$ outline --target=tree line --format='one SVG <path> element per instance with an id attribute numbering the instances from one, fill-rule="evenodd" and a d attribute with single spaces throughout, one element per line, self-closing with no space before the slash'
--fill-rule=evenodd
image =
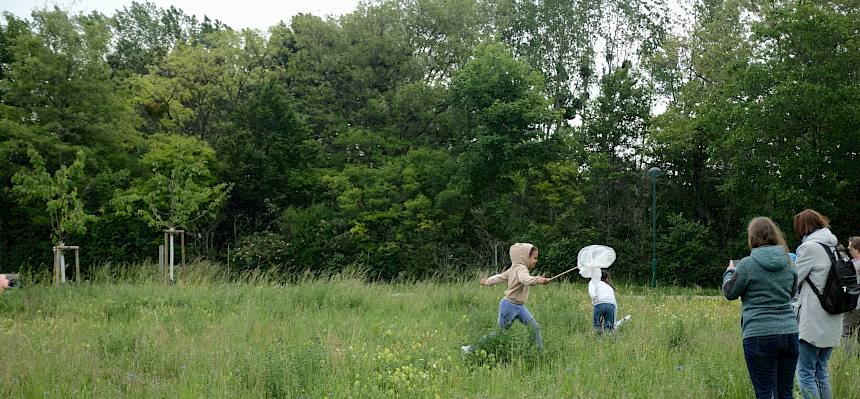
<path id="1" fill-rule="evenodd" d="M 502 268 L 511 242 L 529 241 L 541 248 L 541 268 L 554 273 L 575 265 L 578 249 L 598 242 L 618 251 L 615 275 L 644 282 L 650 277 L 651 191 L 647 168 L 657 165 L 667 173 L 656 180 L 658 280 L 663 284 L 715 284 L 726 261 L 745 252 L 745 224 L 752 216 L 767 215 L 789 232 L 793 214 L 810 206 L 830 216 L 840 238 L 860 230 L 860 133 L 860 11 L 852 1 L 701 0 L 689 2 L 681 14 L 662 0 L 589 1 L 569 0 L 381 0 L 363 4 L 339 18 L 299 14 L 264 31 L 241 29 L 149 3 L 133 3 L 108 16 L 97 13 L 71 15 L 62 9 L 36 9 L 28 19 L 5 13 L 0 33 L 0 269 L 47 268 L 52 246 L 61 241 L 81 246 L 83 269 L 103 262 L 130 263 L 155 258 L 161 230 L 173 227 L 188 231 L 191 254 L 216 260 L 236 271 L 277 267 L 285 276 L 299 271 L 332 272 L 357 266 L 382 279 L 449 276 L 478 268 Z"/>

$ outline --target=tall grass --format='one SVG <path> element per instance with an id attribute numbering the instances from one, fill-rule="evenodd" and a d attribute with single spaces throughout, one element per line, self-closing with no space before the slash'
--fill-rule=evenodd
<path id="1" fill-rule="evenodd" d="M 367 283 L 360 268 L 330 275 L 309 275 L 284 283 L 272 272 L 227 273 L 212 263 L 197 262 L 178 272 L 178 285 L 163 286 L 156 265 L 105 266 L 91 275 L 91 282 L 55 288 L 31 279 L 24 287 L 0 296 L 0 336 L 0 398 L 62 397 L 365 398 L 393 397 L 416 398 L 587 397 L 628 398 L 749 398 L 753 394 L 743 359 L 739 326 L 739 303 L 706 297 L 707 291 L 662 289 L 657 291 L 627 285 L 619 288 L 619 314 L 633 314 L 631 321 L 615 335 L 595 337 L 590 326 L 591 308 L 584 285 L 577 280 L 533 288 L 528 306 L 541 325 L 546 348 L 542 353 L 533 349 L 527 328 L 517 325 L 482 352 L 464 357 L 459 347 L 493 330 L 502 287 L 480 287 L 476 281 Z M 830 362 L 836 398 L 860 398 L 855 382 L 860 372 L 860 358 L 847 356 L 838 349 Z"/>

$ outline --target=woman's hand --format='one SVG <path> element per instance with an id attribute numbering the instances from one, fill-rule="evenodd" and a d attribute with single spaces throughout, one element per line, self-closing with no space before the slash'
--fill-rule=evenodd
<path id="1" fill-rule="evenodd" d="M 481 278 L 479 281 L 480 285 L 487 285 L 487 283 L 488 279 L 486 278 Z"/>
<path id="2" fill-rule="evenodd" d="M 733 260 L 729 260 L 729 261 L 728 265 L 726 269 L 727 271 L 731 270 L 735 270 L 735 266 L 733 262 Z"/>
<path id="3" fill-rule="evenodd" d="M 538 284 L 540 284 L 544 285 L 549 283 L 550 281 L 550 279 L 542 276 L 538 276 L 537 281 Z"/>

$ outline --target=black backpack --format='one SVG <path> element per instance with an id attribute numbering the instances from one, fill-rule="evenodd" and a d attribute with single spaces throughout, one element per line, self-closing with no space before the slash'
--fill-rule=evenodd
<path id="1" fill-rule="evenodd" d="M 843 250 L 838 248 L 832 249 L 826 245 L 819 243 L 830 256 L 831 266 L 822 292 L 819 292 L 807 275 L 806 280 L 818 298 L 823 309 L 830 314 L 839 314 L 854 310 L 856 308 L 860 294 L 860 285 L 857 281 L 857 274 L 850 257 Z"/>

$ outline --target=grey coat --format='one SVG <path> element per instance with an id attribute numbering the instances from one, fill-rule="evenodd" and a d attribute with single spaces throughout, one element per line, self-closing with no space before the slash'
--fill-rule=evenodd
<path id="1" fill-rule="evenodd" d="M 816 347 L 823 348 L 839 346 L 842 327 L 842 314 L 832 315 L 823 310 L 817 297 L 809 286 L 809 282 L 805 280 L 808 276 L 819 292 L 823 289 L 831 266 L 831 260 L 830 256 L 819 243 L 822 243 L 832 248 L 836 246 L 838 241 L 828 228 L 822 228 L 804 237 L 802 244 L 796 249 L 797 256 L 796 265 L 798 277 L 799 293 L 799 309 L 798 313 L 799 331 L 799 338 Z"/>

